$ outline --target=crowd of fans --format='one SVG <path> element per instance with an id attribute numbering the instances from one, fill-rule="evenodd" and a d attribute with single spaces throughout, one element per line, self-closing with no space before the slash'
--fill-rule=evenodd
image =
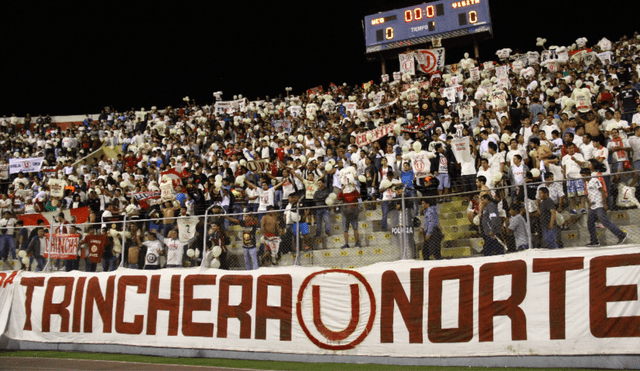
<path id="1" fill-rule="evenodd" d="M 331 233 L 330 212 L 341 212 L 346 249 L 350 227 L 354 229 L 355 247 L 360 246 L 357 221 L 361 208 L 360 201 L 381 200 L 382 230 L 388 230 L 389 213 L 402 207 L 397 201 L 404 194 L 412 223 L 423 228 L 424 257 L 440 258 L 441 232 L 436 203 L 449 201 L 452 192 L 470 192 L 469 216 L 485 239 L 485 254 L 503 253 L 507 234 L 516 249 L 530 247 L 522 211 L 528 208 L 548 248 L 559 242 L 554 223 L 563 208 L 575 216 L 609 206 L 619 181 L 635 187 L 639 181 L 637 174 L 622 177 L 616 173 L 640 168 L 639 57 L 640 41 L 636 35 L 612 43 L 610 60 L 589 60 L 579 53 L 560 64 L 532 63 L 524 73 L 513 68 L 513 57 L 489 64 L 466 58 L 457 72 L 435 71 L 388 82 L 333 86 L 326 92 L 312 91 L 299 95 L 250 100 L 235 96 L 232 105 L 201 106 L 185 97 L 183 106 L 161 109 L 120 111 L 107 106 L 96 119 L 62 130 L 48 117 L 0 118 L 2 155 L 0 161 L 1 194 L 0 249 L 3 259 L 16 258 L 16 249 L 28 251 L 42 269 L 41 248 L 37 248 L 38 229 L 30 231 L 17 220 L 19 215 L 89 206 L 89 224 L 74 226 L 74 233 L 90 234 L 109 233 L 103 218 L 126 214 L 143 222 L 128 223 L 126 241 L 111 235 L 102 260 L 104 270 L 116 269 L 121 252 L 112 247 L 125 243 L 130 268 L 158 269 L 161 255 L 167 254 L 167 267 L 194 265 L 215 250 L 217 264 L 228 269 L 226 253 L 233 224 L 242 226 L 246 269 L 277 263 L 280 255 L 295 250 L 295 239 L 300 235 L 302 249 L 314 249 L 308 225 L 314 224 L 317 238 Z M 173 188 L 175 198 L 144 209 L 131 194 L 158 191 L 167 180 L 161 174 L 173 168 L 182 181 Z M 40 173 L 9 174 L 9 158 L 45 157 L 44 167 Z M 209 208 L 209 226 L 199 217 L 195 237 L 186 241 L 178 236 L 177 218 L 204 215 Z M 451 142 L 468 137 L 468 161 L 459 161 Z M 52 177 L 66 181 L 64 198 L 52 197 L 48 186 Z M 104 146 L 121 149 L 119 156 L 81 159 Z M 499 66 L 508 66 L 508 84 L 497 87 L 495 75 Z M 440 89 L 457 84 L 462 86 L 461 92 L 450 101 Z M 366 133 L 391 124 L 394 130 L 378 139 Z M 610 226 L 599 210 L 589 214 L 589 226 L 599 221 Z M 530 189 L 525 200 L 524 180 L 546 182 Z M 480 67 L 480 78 L 473 80 L 469 69 Z M 512 191 L 494 193 L 491 189 L 511 185 Z M 576 91 L 589 98 L 576 105 Z M 583 181 L 581 175 L 597 175 L 596 181 Z M 472 107 L 472 115 L 461 115 L 462 107 Z M 77 261 L 69 261 L 66 269 L 78 269 Z M 592 46 L 589 52 L 602 52 L 601 44 Z M 423 202 L 410 198 L 436 196 Z M 358 145 L 358 136 L 366 139 L 366 145 Z M 87 270 L 95 270 L 97 265 L 86 263 Z M 255 238 L 260 229 L 264 238 Z"/>

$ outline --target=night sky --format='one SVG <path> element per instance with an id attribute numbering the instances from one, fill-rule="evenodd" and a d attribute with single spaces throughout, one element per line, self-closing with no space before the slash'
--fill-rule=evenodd
<path id="1" fill-rule="evenodd" d="M 418 1 L 349 1 L 299 2 L 295 5 L 275 5 L 271 2 L 212 1 L 202 2 L 85 2 L 74 7 L 60 2 L 36 3 L 5 1 L 0 4 L 0 65 L 2 69 L 0 115 L 48 114 L 57 115 L 96 113 L 105 105 L 112 105 L 118 110 L 154 106 L 180 105 L 185 94 L 202 104 L 213 102 L 212 91 L 224 91 L 223 99 L 231 99 L 236 93 L 254 99 L 258 96 L 285 94 L 285 87 L 292 86 L 294 95 L 319 84 L 326 88 L 330 82 L 356 84 L 370 80 L 379 81 L 380 63 L 366 60 L 362 24 L 365 15 L 422 3 Z M 636 1 L 606 1 L 595 7 L 587 7 L 594 2 L 574 0 L 534 0 L 526 1 L 490 0 L 494 38 L 480 43 L 481 60 L 496 59 L 495 51 L 505 47 L 520 51 L 537 50 L 536 37 L 548 38 L 547 45 L 571 45 L 578 37 L 588 37 L 590 46 L 604 36 L 613 41 L 640 29 L 638 11 L 640 7 Z M 473 54 L 472 46 L 446 50 L 446 64 L 458 62 L 465 51 Z M 398 69 L 397 59 L 387 63 L 388 73 Z"/>

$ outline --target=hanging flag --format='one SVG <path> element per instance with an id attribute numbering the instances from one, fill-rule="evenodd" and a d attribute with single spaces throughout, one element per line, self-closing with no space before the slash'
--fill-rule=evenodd
<path id="1" fill-rule="evenodd" d="M 445 65 L 445 48 L 436 48 L 434 49 L 422 49 L 417 51 L 416 57 L 420 71 L 427 73 L 431 73 L 437 70 L 442 70 Z"/>
<path id="2" fill-rule="evenodd" d="M 400 67 L 400 72 L 403 76 L 406 72 L 407 73 L 414 75 L 415 75 L 415 66 L 414 55 L 413 51 L 408 53 L 403 53 L 398 55 L 399 59 Z"/>
<path id="3" fill-rule="evenodd" d="M 61 211 L 50 211 L 52 212 L 38 213 L 34 213 L 19 215 L 17 217 L 18 219 L 23 221 L 25 226 L 37 226 L 38 220 L 43 220 L 46 227 L 59 224 L 55 220 L 55 219 Z M 71 223 L 75 217 L 75 224 L 81 224 L 87 222 L 90 213 L 89 206 L 62 211 L 65 215 L 65 219 Z"/>

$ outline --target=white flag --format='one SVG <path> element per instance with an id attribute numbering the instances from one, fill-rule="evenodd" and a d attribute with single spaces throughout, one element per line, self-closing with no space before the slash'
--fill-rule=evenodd
<path id="1" fill-rule="evenodd" d="M 414 53 L 402 53 L 404 54 L 399 54 L 400 70 L 401 74 L 404 75 L 405 73 L 409 73 L 413 75 L 415 75 L 415 68 Z"/>
<path id="2" fill-rule="evenodd" d="M 427 73 L 431 73 L 437 70 L 442 70 L 445 65 L 445 48 L 437 48 L 435 49 L 422 49 L 417 51 L 416 57 L 420 71 Z"/>

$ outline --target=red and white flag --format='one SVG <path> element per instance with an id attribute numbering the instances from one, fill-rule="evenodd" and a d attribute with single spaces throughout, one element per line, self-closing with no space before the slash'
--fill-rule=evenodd
<path id="1" fill-rule="evenodd" d="M 431 73 L 437 70 L 442 70 L 445 65 L 445 48 L 437 48 L 435 49 L 419 49 L 415 55 L 418 63 L 419 70 L 425 73 Z"/>

